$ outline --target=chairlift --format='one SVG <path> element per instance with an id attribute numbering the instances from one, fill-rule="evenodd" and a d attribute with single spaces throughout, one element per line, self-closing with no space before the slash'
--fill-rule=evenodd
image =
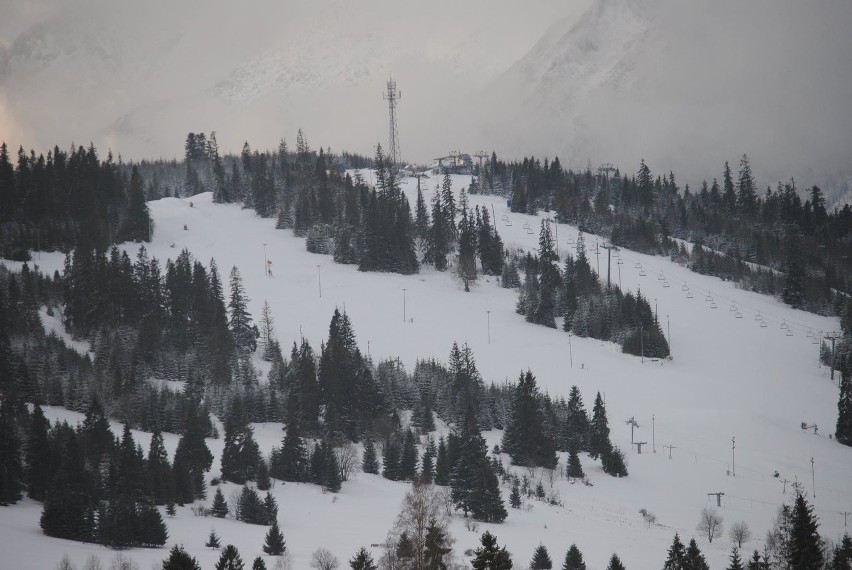
<path id="1" fill-rule="evenodd" d="M 507 226 L 511 226 L 513 225 L 511 221 L 512 220 L 506 220 L 506 221 L 505 225 Z"/>
<path id="2" fill-rule="evenodd" d="M 637 261 L 635 264 L 634 268 L 637 269 L 642 269 L 642 265 L 641 263 Z"/>
<path id="3" fill-rule="evenodd" d="M 781 329 L 789 329 L 789 325 L 787 325 L 786 320 L 783 320 L 780 326 Z"/>
<path id="4" fill-rule="evenodd" d="M 733 312 L 737 311 L 737 308 L 735 304 L 731 304 L 729 308 L 729 312 Z"/>
<path id="5" fill-rule="evenodd" d="M 768 326 L 767 322 L 765 321 L 760 321 L 760 327 L 765 328 L 769 327 Z"/>
<path id="6" fill-rule="evenodd" d="M 662 286 L 665 288 L 669 288 L 670 286 L 669 282 L 667 281 L 663 281 Z"/>
<path id="7" fill-rule="evenodd" d="M 686 297 L 689 299 L 695 298 L 692 292 L 691 291 L 687 291 L 687 293 Z"/>
<path id="8" fill-rule="evenodd" d="M 812 344 L 817 345 L 819 344 L 819 341 L 817 337 L 815 336 L 813 336 L 812 339 Z"/>
<path id="9" fill-rule="evenodd" d="M 689 288 L 684 280 L 683 286 L 682 284 L 681 290 L 684 291 L 684 292 L 689 290 Z"/>
<path id="10" fill-rule="evenodd" d="M 763 320 L 762 319 L 762 317 L 759 310 L 755 316 L 754 315 L 754 320 L 757 321 Z"/>
<path id="11" fill-rule="evenodd" d="M 661 272 L 658 277 L 658 280 L 663 281 L 665 280 L 665 277 L 663 272 Z"/>
<path id="12" fill-rule="evenodd" d="M 786 331 L 785 335 L 789 337 L 795 336 L 792 330 L 793 329 L 788 328 Z"/>
<path id="13" fill-rule="evenodd" d="M 715 301 L 711 301 L 710 306 L 711 309 L 716 309 L 717 307 L 717 305 Z"/>
<path id="14" fill-rule="evenodd" d="M 531 228 L 527 228 L 526 232 L 527 232 L 528 235 L 533 235 L 534 233 L 534 232 Z"/>
<path id="15" fill-rule="evenodd" d="M 712 296 L 708 293 L 705 298 L 706 299 L 704 300 L 709 302 L 713 300 Z"/>
<path id="16" fill-rule="evenodd" d="M 616 263 L 618 264 L 616 265 L 623 265 L 624 263 L 622 259 L 618 259 Z"/>
<path id="17" fill-rule="evenodd" d="M 645 269 L 640 269 L 639 274 L 640 277 L 644 277 L 648 274 L 643 270 Z"/>
<path id="18" fill-rule="evenodd" d="M 812 329 L 809 329 L 807 333 L 806 332 L 806 337 L 809 338 L 813 338 L 814 336 Z"/>
<path id="19" fill-rule="evenodd" d="M 735 315 L 735 318 L 740 319 L 744 318 L 743 317 L 742 313 L 738 311 L 737 311 Z"/>

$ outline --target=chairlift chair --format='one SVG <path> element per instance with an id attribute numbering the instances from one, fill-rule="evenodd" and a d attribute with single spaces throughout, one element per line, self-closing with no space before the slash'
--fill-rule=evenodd
<path id="1" fill-rule="evenodd" d="M 665 277 L 663 272 L 661 272 L 658 277 L 658 280 L 663 281 L 665 280 Z"/>
<path id="2" fill-rule="evenodd" d="M 737 308 L 735 304 L 731 304 L 729 308 L 729 312 L 733 312 L 737 311 Z"/>
<path id="3" fill-rule="evenodd" d="M 760 321 L 760 326 L 763 328 L 767 328 L 768 326 L 769 325 L 765 322 L 767 321 Z"/>
<path id="4" fill-rule="evenodd" d="M 742 313 L 738 311 L 737 311 L 735 315 L 735 318 L 740 319 L 744 318 L 743 317 Z"/>
<path id="5" fill-rule="evenodd" d="M 635 264 L 634 268 L 637 269 L 642 269 L 642 265 L 641 263 L 637 261 Z"/>
<path id="6" fill-rule="evenodd" d="M 682 284 L 681 290 L 684 291 L 684 292 L 689 290 L 689 288 L 684 280 L 683 286 Z"/>
<path id="7" fill-rule="evenodd" d="M 717 307 L 717 305 L 715 301 L 711 301 L 710 306 L 711 309 L 716 309 Z"/>
<path id="8" fill-rule="evenodd" d="M 639 274 L 640 277 L 644 277 L 648 274 L 643 270 L 645 269 L 640 269 Z"/>
<path id="9" fill-rule="evenodd" d="M 755 316 L 754 315 L 754 320 L 757 321 L 762 320 L 762 317 L 759 310 Z"/>
<path id="10" fill-rule="evenodd" d="M 686 297 L 689 299 L 695 298 L 692 292 L 691 291 L 687 291 L 687 293 Z"/>
<path id="11" fill-rule="evenodd" d="M 670 286 L 669 282 L 667 281 L 663 281 L 662 286 L 665 288 L 669 288 Z"/>
<path id="12" fill-rule="evenodd" d="M 806 332 L 806 337 L 809 338 L 813 338 L 814 336 L 812 329 L 809 329 L 807 333 Z"/>
<path id="13" fill-rule="evenodd" d="M 781 329 L 789 329 L 789 326 L 787 325 L 786 320 L 783 320 L 780 326 Z"/>
<path id="14" fill-rule="evenodd" d="M 786 331 L 785 335 L 790 337 L 795 335 L 794 334 L 792 330 L 793 329 L 788 328 Z"/>
<path id="15" fill-rule="evenodd" d="M 713 300 L 712 296 L 708 293 L 705 298 L 706 299 L 704 300 L 709 302 Z"/>
<path id="16" fill-rule="evenodd" d="M 622 259 L 618 259 L 616 263 L 618 264 L 616 265 L 623 265 L 624 263 Z"/>
<path id="17" fill-rule="evenodd" d="M 819 341 L 817 337 L 815 336 L 813 336 L 812 339 L 812 344 L 817 345 L 819 344 Z"/>

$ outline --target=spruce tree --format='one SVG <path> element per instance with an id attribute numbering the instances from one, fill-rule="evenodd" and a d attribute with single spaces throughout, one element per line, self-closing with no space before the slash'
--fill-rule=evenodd
<path id="1" fill-rule="evenodd" d="M 54 475 L 52 471 L 54 460 L 48 433 L 50 425 L 39 405 L 35 405 L 33 411 L 30 424 L 30 434 L 26 448 L 26 479 L 28 486 L 28 496 L 34 500 L 44 501 L 50 481 Z"/>
<path id="2" fill-rule="evenodd" d="M 238 520 L 251 524 L 267 525 L 267 520 L 265 508 L 256 491 L 248 486 L 244 486 L 240 495 L 239 501 Z"/>
<path id="3" fill-rule="evenodd" d="M 434 441 L 431 437 L 429 437 L 426 446 L 426 448 L 421 459 L 421 468 L 420 479 L 423 483 L 430 484 L 433 482 L 435 474 L 435 460 L 437 452 Z"/>
<path id="4" fill-rule="evenodd" d="M 278 525 L 277 518 L 274 518 L 270 527 L 266 535 L 264 544 L 262 548 L 263 552 L 268 555 L 280 556 L 285 552 L 286 546 L 283 534 Z"/>
<path id="5" fill-rule="evenodd" d="M 188 553 L 186 551 L 183 547 L 184 546 L 176 545 L 171 549 L 169 556 L 162 564 L 162 570 L 201 570 L 201 567 L 197 560 Z"/>
<path id="6" fill-rule="evenodd" d="M 540 403 L 540 397 L 534 376 L 529 369 L 526 373 L 522 372 L 515 388 L 510 418 L 502 439 L 502 448 L 504 452 L 509 454 L 512 459 L 513 464 L 531 467 L 541 466 L 550 469 L 556 466 L 557 460 L 554 443 L 551 437 L 544 429 L 543 414 Z"/>
<path id="7" fill-rule="evenodd" d="M 576 545 L 572 544 L 566 553 L 565 559 L 561 570 L 587 570 L 582 554 Z"/>
<path id="8" fill-rule="evenodd" d="M 273 523 L 273 521 L 277 521 L 278 513 L 278 507 L 277 502 L 271 494 L 270 492 L 267 492 L 264 499 L 262 513 L 262 518 L 263 520 L 262 524 L 269 525 Z"/>
<path id="9" fill-rule="evenodd" d="M 685 560 L 686 554 L 684 546 L 679 537 L 678 533 L 675 533 L 673 541 L 668 551 L 667 557 L 662 570 L 685 570 Z"/>
<path id="10" fill-rule="evenodd" d="M 271 481 L 268 467 L 267 466 L 267 462 L 262 458 L 258 461 L 257 472 L 257 477 L 256 475 L 258 489 L 262 491 L 268 491 L 271 487 Z"/>
<path id="11" fill-rule="evenodd" d="M 356 553 L 354 557 L 349 562 L 351 570 L 377 570 L 377 567 L 371 555 L 365 547 L 361 547 Z"/>
<path id="12" fill-rule="evenodd" d="M 163 437 L 159 427 L 155 424 L 150 443 L 146 466 L 147 470 L 150 489 L 154 502 L 154 504 L 161 505 L 166 503 L 171 495 L 172 483 L 172 471 L 165 448 Z"/>
<path id="13" fill-rule="evenodd" d="M 307 453 L 304 439 L 302 438 L 300 421 L 293 396 L 291 396 L 285 434 L 282 443 L 282 447 L 273 460 L 271 474 L 278 479 L 294 482 L 302 482 L 307 480 Z"/>
<path id="14" fill-rule="evenodd" d="M 174 466 L 175 486 L 178 500 L 181 504 L 205 497 L 206 493 L 203 476 L 205 472 L 209 470 L 212 464 L 213 457 L 205 441 L 204 425 L 198 404 L 193 403 L 189 407 L 185 423 L 185 430 L 179 441 L 175 454 Z"/>
<path id="15" fill-rule="evenodd" d="M 519 509 L 522 502 L 518 483 L 515 481 L 512 486 L 510 494 L 510 505 L 512 508 Z"/>
<path id="16" fill-rule="evenodd" d="M 474 282 L 477 277 L 476 264 L 476 235 L 474 222 L 466 207 L 462 209 L 462 215 L 459 226 L 458 265 L 457 273 L 463 284 L 465 292 L 470 292 L 470 284 Z"/>
<path id="17" fill-rule="evenodd" d="M 528 570 L 550 570 L 553 568 L 553 564 L 546 547 L 544 545 L 540 544 L 535 551 Z"/>
<path id="18" fill-rule="evenodd" d="M 457 229 L 455 220 L 457 213 L 456 203 L 454 195 L 452 191 L 452 182 L 448 171 L 445 169 L 441 191 L 441 198 L 443 205 L 442 213 L 445 221 L 445 227 L 449 229 L 450 242 L 454 241 L 454 237 Z"/>
<path id="19" fill-rule="evenodd" d="M 689 543 L 686 549 L 684 561 L 684 570 L 709 570 L 709 567 L 694 538 L 691 538 Z"/>
<path id="20" fill-rule="evenodd" d="M 582 479 L 585 475 L 577 452 L 576 447 L 572 446 L 569 450 L 568 462 L 566 468 L 566 477 L 577 479 Z"/>
<path id="21" fill-rule="evenodd" d="M 228 545 L 223 549 L 215 568 L 215 570 L 244 570 L 244 563 L 237 548 L 233 545 Z"/>
<path id="22" fill-rule="evenodd" d="M 368 438 L 364 444 L 364 451 L 362 461 L 362 470 L 364 473 L 375 474 L 379 474 L 379 465 L 376 450 L 372 438 Z"/>
<path id="23" fill-rule="evenodd" d="M 459 456 L 452 473 L 451 484 L 451 496 L 456 507 L 462 509 L 466 516 L 469 512 L 475 519 L 487 522 L 502 522 L 507 516 L 499 488 L 499 482 L 487 454 L 486 446 L 478 428 L 472 408 L 468 408 L 459 438 Z"/>
<path id="24" fill-rule="evenodd" d="M 610 559 L 606 570 L 626 570 L 625 567 L 616 553 L 613 554 Z"/>
<path id="25" fill-rule="evenodd" d="M 740 557 L 738 548 L 733 545 L 731 554 L 729 560 L 729 564 L 726 570 L 744 570 L 743 563 L 741 557 Z"/>
<path id="26" fill-rule="evenodd" d="M 400 480 L 400 450 L 396 441 L 388 437 L 383 447 L 382 470 L 382 476 L 387 479 L 392 480 Z"/>
<path id="27" fill-rule="evenodd" d="M 442 526 L 433 519 L 428 524 L 424 541 L 424 549 L 423 554 L 424 568 L 428 570 L 448 570 L 446 558 L 452 552 L 450 540 Z"/>
<path id="28" fill-rule="evenodd" d="M 449 461 L 445 439 L 442 435 L 439 439 L 435 470 L 435 484 L 445 486 L 449 485 L 451 480 L 451 466 Z"/>
<path id="29" fill-rule="evenodd" d="M 791 567 L 800 570 L 820 570 L 824 563 L 822 547 L 823 542 L 818 532 L 818 521 L 812 507 L 805 499 L 802 493 L 798 491 L 794 504 L 791 517 L 790 538 L 788 561 Z"/>
<path id="30" fill-rule="evenodd" d="M 131 171 L 131 177 L 128 192 L 128 205 L 124 224 L 120 232 L 120 240 L 125 241 L 150 242 L 149 233 L 152 223 L 147 205 L 145 199 L 142 179 L 135 164 Z"/>
<path id="31" fill-rule="evenodd" d="M 497 542 L 496 537 L 486 530 L 481 536 L 481 546 L 476 549 L 471 564 L 474 570 L 511 570 L 513 566 L 511 557 L 505 547 L 500 547 Z"/>
<path id="32" fill-rule="evenodd" d="M 267 566 L 262 558 L 258 556 L 253 561 L 251 570 L 267 570 Z"/>
<path id="33" fill-rule="evenodd" d="M 754 549 L 752 557 L 748 562 L 746 566 L 746 570 L 770 570 L 768 563 L 761 559 L 760 553 Z M 709 566 L 707 566 L 705 561 L 704 566 L 693 566 L 702 570 L 709 570 Z M 843 570 L 848 570 L 844 567 L 839 567 Z"/>
<path id="34" fill-rule="evenodd" d="M 594 459 L 607 456 L 612 446 L 609 437 L 610 432 L 605 407 L 600 392 L 598 392 L 594 403 L 592 419 L 589 432 L 589 455 Z"/>
<path id="35" fill-rule="evenodd" d="M 239 270 L 234 266 L 231 271 L 229 280 L 231 293 L 228 308 L 230 315 L 229 326 L 237 355 L 244 356 L 254 352 L 257 347 L 257 336 L 255 327 L 252 325 L 251 316 L 248 311 L 247 306 L 249 300 L 246 295 Z"/>
<path id="36" fill-rule="evenodd" d="M 443 271 L 447 269 L 447 255 L 449 251 L 450 230 L 446 223 L 446 220 L 440 194 L 436 191 L 432 201 L 432 209 L 431 216 L 432 222 L 429 231 L 426 250 L 424 258 L 424 262 L 433 264 L 436 270 Z"/>
<path id="37" fill-rule="evenodd" d="M 848 533 L 845 533 L 840 544 L 835 547 L 830 567 L 833 570 L 849 570 L 852 566 L 852 539 Z"/>
<path id="38" fill-rule="evenodd" d="M 218 549 L 221 547 L 220 540 L 214 529 L 211 529 L 209 536 L 205 544 L 205 548 L 206 547 L 214 549 Z"/>
<path id="39" fill-rule="evenodd" d="M 579 388 L 574 384 L 570 390 L 567 405 L 567 412 L 565 422 L 564 442 L 565 448 L 569 450 L 573 447 L 578 451 L 584 451 L 588 449 L 589 426 L 589 420 L 587 415 Z"/>
<path id="40" fill-rule="evenodd" d="M 414 435 L 410 427 L 406 433 L 399 464 L 399 474 L 401 479 L 410 481 L 415 479 L 417 473 L 418 453 L 415 443 Z"/>
<path id="41" fill-rule="evenodd" d="M 211 508 L 211 514 L 218 518 L 223 518 L 227 516 L 229 511 L 228 505 L 222 492 L 221 488 L 217 488 Z"/>

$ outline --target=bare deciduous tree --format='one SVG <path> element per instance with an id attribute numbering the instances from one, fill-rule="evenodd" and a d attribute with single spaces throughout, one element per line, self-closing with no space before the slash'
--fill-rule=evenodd
<path id="1" fill-rule="evenodd" d="M 449 540 L 447 529 L 448 520 L 444 506 L 444 497 L 434 486 L 415 483 L 405 497 L 393 531 L 397 537 L 405 533 L 411 539 L 414 549 L 414 568 L 425 568 L 426 535 L 430 526 L 436 526 L 442 529 Z"/>
<path id="2" fill-rule="evenodd" d="M 336 556 L 328 550 L 324 548 L 319 548 L 313 552 L 310 565 L 317 570 L 336 570 L 339 566 L 339 562 Z"/>
<path id="3" fill-rule="evenodd" d="M 702 511 L 700 521 L 698 525 L 697 530 L 707 536 L 709 542 L 712 543 L 713 539 L 721 536 L 723 529 L 722 525 L 723 519 L 714 508 L 705 507 Z"/>
<path id="4" fill-rule="evenodd" d="M 357 472 L 360 462 L 360 458 L 356 446 L 350 442 L 340 447 L 336 447 L 334 451 L 338 466 L 340 477 L 342 481 L 348 481 L 351 475 Z"/>
<path id="5" fill-rule="evenodd" d="M 657 519 L 656 515 L 650 512 L 647 509 L 643 508 L 639 510 L 639 512 L 645 521 L 648 525 L 648 529 L 654 524 L 655 524 Z"/>
<path id="6" fill-rule="evenodd" d="M 66 553 L 57 565 L 56 570 L 75 570 L 75 567 L 71 561 L 70 557 Z"/>
<path id="7" fill-rule="evenodd" d="M 729 534 L 731 541 L 737 545 L 737 548 L 742 548 L 743 544 L 751 540 L 752 536 L 752 532 L 745 521 L 738 521 L 731 526 L 729 530 Z"/>
<path id="8" fill-rule="evenodd" d="M 87 559 L 84 566 L 83 565 L 83 570 L 103 570 L 103 567 L 99 558 L 95 555 L 91 554 Z"/>

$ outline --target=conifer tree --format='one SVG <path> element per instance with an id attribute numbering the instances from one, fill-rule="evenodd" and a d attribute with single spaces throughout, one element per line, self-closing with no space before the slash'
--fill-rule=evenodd
<path id="1" fill-rule="evenodd" d="M 486 530 L 481 536 L 481 546 L 476 549 L 471 564 L 474 570 L 511 570 L 513 567 L 511 557 L 505 547 L 500 547 L 497 542 L 496 537 Z"/>
<path id="2" fill-rule="evenodd" d="M 205 544 L 205 548 L 206 547 L 214 549 L 219 549 L 221 546 L 220 539 L 213 528 L 211 531 Z"/>
<path id="3" fill-rule="evenodd" d="M 728 162 L 726 160 L 724 168 L 723 184 L 724 188 L 722 196 L 722 200 L 727 214 L 731 215 L 735 214 L 737 197 L 735 193 L 732 173 Z"/>
<path id="4" fill-rule="evenodd" d="M 530 570 L 550 570 L 553 568 L 553 564 L 546 547 L 544 545 L 540 544 L 536 549 L 529 567 Z"/>
<path id="5" fill-rule="evenodd" d="M 400 456 L 401 452 L 396 441 L 388 437 L 383 447 L 383 453 L 382 464 L 383 462 L 382 473 L 383 477 L 390 480 L 398 480 L 401 478 L 400 471 Z"/>
<path id="6" fill-rule="evenodd" d="M 410 427 L 406 433 L 399 464 L 399 475 L 402 480 L 414 480 L 417 472 L 418 452 L 415 444 L 414 435 Z"/>
<path id="7" fill-rule="evenodd" d="M 447 269 L 447 255 L 449 251 L 450 229 L 447 225 L 440 194 L 436 191 L 432 201 L 432 210 L 431 215 L 432 223 L 429 230 L 426 250 L 423 262 L 433 264 L 436 270 L 443 271 Z"/>
<path id="8" fill-rule="evenodd" d="M 529 371 L 520 375 L 517 386 L 515 387 L 510 419 L 503 436 L 502 443 L 502 450 L 510 455 L 514 464 L 531 467 L 542 466 L 549 469 L 554 468 L 557 462 L 554 443 L 549 434 L 545 432 L 543 421 L 543 414 L 539 401 L 540 397 L 534 375 Z"/>
<path id="9" fill-rule="evenodd" d="M 228 545 L 223 549 L 215 568 L 215 570 L 244 570 L 244 563 L 237 548 L 233 545 Z"/>
<path id="10" fill-rule="evenodd" d="M 594 459 L 607 456 L 612 446 L 609 437 L 610 432 L 605 407 L 600 392 L 598 392 L 594 403 L 592 419 L 589 432 L 590 436 L 589 441 L 589 455 Z"/>
<path id="11" fill-rule="evenodd" d="M 518 483 L 515 481 L 512 486 L 510 494 L 510 505 L 512 508 L 519 509 L 521 505 L 521 497 Z"/>
<path id="12" fill-rule="evenodd" d="M 448 229 L 448 234 L 450 237 L 450 243 L 452 243 L 457 230 L 455 221 L 457 213 L 456 203 L 454 195 L 452 191 L 452 182 L 448 171 L 445 169 L 441 191 L 441 200 L 443 205 L 442 214 L 444 217 L 444 227 Z"/>
<path id="13" fill-rule="evenodd" d="M 416 236 L 424 245 L 428 238 L 429 228 L 429 217 L 423 194 L 420 187 L 420 180 L 418 177 L 418 185 L 415 209 L 415 226 Z"/>
<path id="14" fill-rule="evenodd" d="M 429 437 L 421 461 L 421 470 L 420 479 L 423 483 L 430 484 L 432 483 L 435 475 L 435 460 L 437 452 L 434 441 L 431 437 Z"/>
<path id="15" fill-rule="evenodd" d="M 757 194 L 754 179 L 751 170 L 748 157 L 745 153 L 741 158 L 738 182 L 737 207 L 746 217 L 754 217 L 757 212 Z"/>
<path id="16" fill-rule="evenodd" d="M 53 476 L 52 472 L 54 461 L 48 433 L 50 425 L 39 405 L 35 404 L 30 424 L 30 435 L 27 442 L 26 451 L 26 478 L 29 498 L 39 501 L 44 501 L 46 496 L 48 487 Z"/>
<path id="17" fill-rule="evenodd" d="M 743 563 L 741 557 L 740 557 L 738 548 L 735 546 L 733 546 L 729 560 L 729 564 L 726 570 L 744 570 Z"/>
<path id="18" fill-rule="evenodd" d="M 228 481 L 240 484 L 256 479 L 258 466 L 262 461 L 259 448 L 253 437 L 253 430 L 249 425 L 246 417 L 242 411 L 233 406 L 226 419 L 224 445 L 221 462 L 222 466 L 221 472 L 223 481 Z"/>
<path id="19" fill-rule="evenodd" d="M 746 566 L 746 570 L 770 570 L 769 565 L 765 561 L 761 559 L 760 553 L 754 549 L 752 557 L 748 562 Z M 694 566 L 695 568 L 699 568 L 702 570 L 709 570 L 709 566 L 705 562 L 703 566 Z M 840 567 L 844 570 L 847 568 Z M 703 556 L 702 559 L 703 562 Z"/>
<path id="20" fill-rule="evenodd" d="M 582 554 L 576 545 L 572 544 L 566 553 L 565 559 L 561 570 L 587 570 Z"/>
<path id="21" fill-rule="evenodd" d="M 684 570 L 709 570 L 709 567 L 694 538 L 691 538 L 685 552 L 684 561 Z"/>
<path id="22" fill-rule="evenodd" d="M 625 567 L 616 553 L 613 553 L 612 557 L 611 557 L 606 570 L 626 570 Z"/>
<path id="23" fill-rule="evenodd" d="M 452 473 L 451 486 L 451 494 L 454 505 L 464 511 L 466 516 L 469 512 L 475 519 L 489 522 L 502 522 L 507 515 L 500 492 L 498 480 L 491 463 L 488 459 L 485 442 L 479 431 L 472 408 L 468 408 L 459 438 L 459 455 Z"/>
<path id="24" fill-rule="evenodd" d="M 227 516 L 229 511 L 229 507 L 221 490 L 221 488 L 217 488 L 211 508 L 211 514 L 216 517 L 223 518 Z"/>
<path id="25" fill-rule="evenodd" d="M 684 570 L 685 566 L 685 560 L 686 554 L 684 546 L 679 537 L 678 533 L 675 534 L 673 541 L 668 551 L 667 557 L 662 570 Z"/>
<path id="26" fill-rule="evenodd" d="M 278 513 L 278 506 L 276 501 L 269 491 L 266 492 L 263 504 L 263 524 L 270 525 L 273 521 L 277 521 Z"/>
<path id="27" fill-rule="evenodd" d="M 447 452 L 446 442 L 442 435 L 439 439 L 435 471 L 435 484 L 445 486 L 450 484 L 451 467 Z"/>
<path id="28" fill-rule="evenodd" d="M 447 570 L 447 556 L 452 552 L 450 539 L 442 526 L 433 519 L 431 519 L 427 528 L 424 543 L 424 550 L 423 555 L 424 568 L 428 570 Z"/>
<path id="29" fill-rule="evenodd" d="M 368 438 L 364 444 L 364 451 L 362 461 L 362 470 L 364 473 L 375 474 L 379 474 L 379 465 L 376 450 L 372 438 Z"/>
<path id="30" fill-rule="evenodd" d="M 150 242 L 149 232 L 152 223 L 147 205 L 145 199 L 142 180 L 136 165 L 133 165 L 131 172 L 131 177 L 128 192 L 128 206 L 124 224 L 120 233 L 120 240 L 125 241 L 138 241 Z"/>
<path id="31" fill-rule="evenodd" d="M 248 486 L 244 486 L 239 497 L 239 507 L 237 511 L 237 517 L 240 521 L 252 524 L 266 524 L 266 514 L 265 509 L 256 491 Z"/>
<path id="32" fill-rule="evenodd" d="M 285 433 L 280 451 L 273 456 L 271 475 L 284 481 L 301 482 L 307 480 L 307 454 L 305 442 L 301 434 L 301 429 L 298 411 L 295 408 L 295 398 L 291 395 L 289 402 L 289 409 Z"/>
<path id="33" fill-rule="evenodd" d="M 229 326 L 237 355 L 244 356 L 254 352 L 257 347 L 257 338 L 256 329 L 252 326 L 251 316 L 248 311 L 247 306 L 249 300 L 246 296 L 239 270 L 234 266 L 231 271 L 229 280 L 231 293 L 228 308 L 230 315 Z"/>
<path id="34" fill-rule="evenodd" d="M 820 570 L 824 563 L 822 547 L 823 542 L 818 532 L 818 521 L 813 511 L 813 507 L 806 501 L 802 493 L 798 492 L 795 499 L 791 516 L 790 539 L 788 558 L 788 562 L 792 568 L 799 570 Z"/>
<path id="35" fill-rule="evenodd" d="M 176 495 L 180 503 L 191 502 L 198 498 L 204 498 L 206 494 L 204 484 L 203 474 L 211 468 L 213 457 L 204 439 L 205 434 L 198 404 L 190 404 L 185 423 L 186 428 L 179 442 L 175 454 L 174 467 Z"/>
<path id="36" fill-rule="evenodd" d="M 573 446 L 578 452 L 588 450 L 589 424 L 588 417 L 583 402 L 582 396 L 578 387 L 574 384 L 570 390 L 567 405 L 567 412 L 565 422 L 564 444 L 566 449 L 570 450 Z"/>
<path id="37" fill-rule="evenodd" d="M 148 475 L 149 485 L 154 504 L 161 505 L 166 503 L 171 495 L 172 485 L 172 475 L 171 468 L 165 448 L 162 434 L 158 426 L 155 424 L 150 443 L 146 466 Z"/>
<path id="38" fill-rule="evenodd" d="M 585 478 L 584 472 L 577 452 L 576 447 L 572 446 L 569 450 L 568 462 L 566 468 L 566 476 L 570 478 L 579 479 Z"/>
<path id="39" fill-rule="evenodd" d="M 262 491 L 268 491 L 271 487 L 271 481 L 269 472 L 269 468 L 266 461 L 262 458 L 258 461 L 256 481 L 258 489 Z"/>
<path id="40" fill-rule="evenodd" d="M 474 221 L 470 215 L 466 207 L 461 210 L 461 219 L 459 225 L 458 268 L 457 272 L 464 286 L 465 293 L 470 291 L 470 284 L 474 282 L 477 277 L 476 264 L 476 235 Z"/>
<path id="41" fill-rule="evenodd" d="M 267 570 L 267 566 L 262 558 L 258 556 L 254 560 L 252 564 L 252 569 L 250 570 Z"/>
<path id="42" fill-rule="evenodd" d="M 274 518 L 265 538 L 265 542 L 262 548 L 263 552 L 268 555 L 280 556 L 285 552 L 286 546 L 283 535 L 278 525 L 277 518 Z"/>
<path id="43" fill-rule="evenodd" d="M 371 555 L 365 547 L 361 547 L 356 553 L 354 557 L 349 562 L 351 570 L 377 570 L 377 567 Z"/>
<path id="44" fill-rule="evenodd" d="M 175 545 L 171 550 L 168 558 L 163 561 L 162 568 L 164 570 L 201 570 L 201 567 L 197 560 L 188 553 L 186 551 L 181 545 Z"/>
<path id="45" fill-rule="evenodd" d="M 852 566 L 852 539 L 848 533 L 845 533 L 840 544 L 835 547 L 831 563 L 830 570 L 849 570 Z M 760 567 L 756 570 L 762 570 Z M 752 570 L 750 566 L 748 570 Z"/>

